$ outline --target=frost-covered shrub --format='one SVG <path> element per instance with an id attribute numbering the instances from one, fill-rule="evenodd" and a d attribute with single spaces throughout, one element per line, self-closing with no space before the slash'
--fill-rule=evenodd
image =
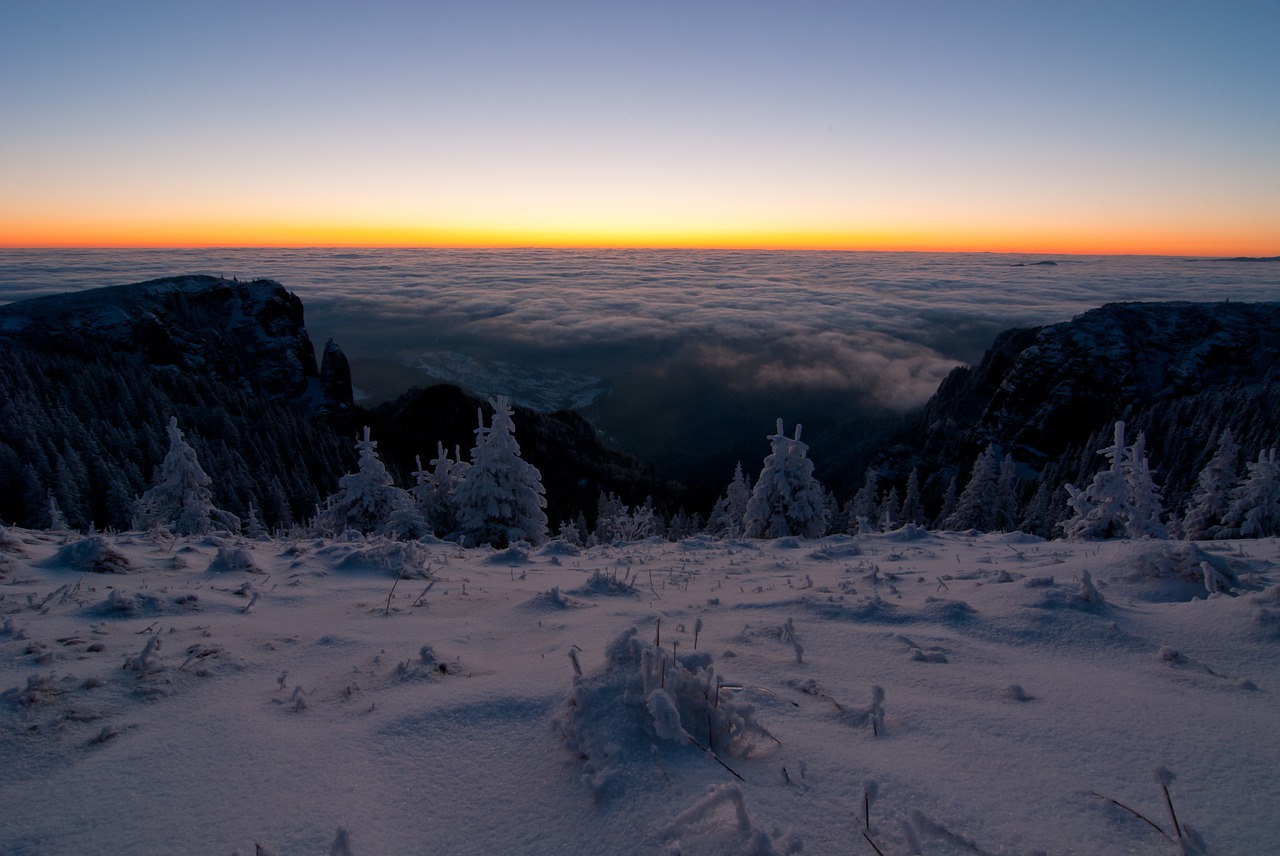
<path id="1" fill-rule="evenodd" d="M 60 548 L 56 554 L 44 564 L 49 566 L 64 567 L 83 572 L 104 573 L 126 573 L 132 568 L 126 556 L 114 549 L 102 535 L 92 535 L 80 539 Z"/>
<path id="2" fill-rule="evenodd" d="M 635 578 L 618 577 L 617 573 L 611 574 L 606 574 L 596 568 L 584 585 L 572 590 L 571 594 L 582 596 L 600 595 L 613 596 L 628 596 L 638 594 L 635 584 Z"/>
<path id="3" fill-rule="evenodd" d="M 14 688 L 4 692 L 0 697 L 7 702 L 27 707 L 51 701 L 61 694 L 62 688 L 54 675 L 51 673 L 47 675 L 33 674 L 28 676 L 25 685 Z"/>
<path id="4" fill-rule="evenodd" d="M 254 562 L 252 551 L 243 545 L 218 545 L 217 554 L 210 563 L 208 570 L 217 573 L 238 572 L 257 573 L 261 572 Z"/>
<path id="5" fill-rule="evenodd" d="M 337 570 L 361 570 L 386 571 L 405 579 L 430 577 L 430 554 L 424 545 L 416 541 L 396 541 L 377 539 L 370 539 L 364 546 L 353 549 L 341 547 L 345 554 L 336 564 Z"/>
<path id="6" fill-rule="evenodd" d="M 97 613 L 108 617 L 125 618 L 159 614 L 162 610 L 162 605 L 160 599 L 155 593 L 138 591 L 132 595 L 124 594 L 120 589 L 113 589 L 104 600 L 94 608 Z"/>
<path id="7" fill-rule="evenodd" d="M 732 691 L 722 688 L 709 653 L 697 651 L 678 655 L 640 639 L 633 626 L 606 646 L 604 667 L 597 675 L 574 675 L 572 688 L 557 723 L 566 748 L 584 763 L 583 778 L 598 799 L 625 777 L 624 765 L 651 757 L 658 742 L 695 746 L 720 758 L 744 754 L 752 747 L 752 737 L 768 733 L 754 720 L 754 707 L 738 699 Z"/>

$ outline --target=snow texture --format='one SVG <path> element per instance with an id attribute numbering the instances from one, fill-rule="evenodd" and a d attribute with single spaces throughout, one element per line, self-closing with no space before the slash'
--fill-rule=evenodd
<path id="1" fill-rule="evenodd" d="M 824 538 L 646 540 L 632 545 L 524 550 L 520 564 L 491 562 L 499 552 L 439 541 L 238 539 L 142 532 L 91 536 L 10 528 L 0 530 L 0 848 L 7 853 L 373 854 L 378 853 L 664 854 L 911 853 L 1270 853 L 1279 832 L 1269 803 L 1280 787 L 1275 757 L 1280 658 L 1280 540 L 1043 541 L 1027 535 L 896 533 Z M 126 574 L 91 573 L 103 555 Z"/>

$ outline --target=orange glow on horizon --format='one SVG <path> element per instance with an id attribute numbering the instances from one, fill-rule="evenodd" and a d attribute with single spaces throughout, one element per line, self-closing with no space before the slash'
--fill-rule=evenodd
<path id="1" fill-rule="evenodd" d="M 276 247 L 429 248 L 702 249 L 927 252 L 978 252 L 1069 255 L 1145 255 L 1201 257 L 1272 256 L 1280 252 L 1273 235 L 1234 235 L 1197 233 L 1175 234 L 1155 229 L 1106 234 L 1084 229 L 967 230 L 959 229 L 876 229 L 820 230 L 764 229 L 561 228 L 557 229 L 415 227 L 394 225 L 300 224 L 261 222 L 110 224 L 88 223 L 2 224 L 0 247 L 15 249 Z"/>

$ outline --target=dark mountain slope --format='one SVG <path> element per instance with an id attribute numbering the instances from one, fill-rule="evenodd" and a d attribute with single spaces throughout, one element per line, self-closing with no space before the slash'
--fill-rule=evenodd
<path id="1" fill-rule="evenodd" d="M 437 440 L 470 455 L 479 401 L 450 386 L 412 392 L 371 414 L 352 405 L 350 366 L 335 342 L 328 343 L 320 367 L 303 322 L 302 301 L 269 279 L 244 283 L 206 276 L 184 276 L 41 298 L 0 306 L 0 520 L 32 526 L 47 526 L 52 497 L 74 527 L 130 525 L 129 503 L 151 483 L 153 470 L 166 453 L 165 426 L 174 415 L 213 481 L 216 505 L 244 517 L 252 504 L 270 525 L 305 520 L 354 463 L 352 440 L 366 423 L 403 486 L 411 485 L 414 454 L 434 458 Z M 617 492 L 631 503 L 674 495 L 675 486 L 659 484 L 631 457 L 607 450 L 581 416 L 517 411 L 517 434 L 526 458 L 543 471 L 552 526 L 583 512 L 592 519 L 601 489 Z"/>
<path id="2" fill-rule="evenodd" d="M 935 495 L 952 475 L 960 473 L 961 486 L 976 455 L 991 442 L 1018 462 L 1030 485 L 1049 478 L 1056 490 L 1064 480 L 1082 481 L 1099 467 L 1094 452 L 1115 421 L 1123 418 L 1131 427 L 1131 437 L 1144 430 L 1152 460 L 1164 482 L 1168 507 L 1180 507 L 1221 430 L 1231 428 L 1249 455 L 1277 442 L 1280 411 L 1280 303 L 1186 303 L 1110 304 L 1058 325 L 1002 333 L 977 366 L 956 368 L 914 422 L 881 454 L 879 466 L 893 479 L 903 479 L 913 465 L 930 475 Z"/>

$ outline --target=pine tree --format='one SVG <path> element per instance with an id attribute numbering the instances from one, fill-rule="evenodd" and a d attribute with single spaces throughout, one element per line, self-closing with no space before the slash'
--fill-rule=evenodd
<path id="1" fill-rule="evenodd" d="M 913 468 L 908 478 L 900 512 L 903 524 L 921 524 L 925 518 L 919 484 L 918 469 Z"/>
<path id="2" fill-rule="evenodd" d="M 1125 537 L 1127 533 L 1127 520 L 1131 512 L 1128 501 L 1128 489 L 1123 468 L 1125 451 L 1124 440 L 1124 423 L 1118 420 L 1114 427 L 1112 444 L 1098 452 L 1107 458 L 1108 466 L 1096 473 L 1090 485 L 1081 491 L 1069 483 L 1064 485 L 1069 497 L 1068 503 L 1073 510 L 1073 516 L 1061 525 L 1068 537 L 1095 540 Z"/>
<path id="3" fill-rule="evenodd" d="M 1010 455 L 1005 455 L 1001 461 L 998 474 L 995 505 L 993 519 L 995 529 L 1004 532 L 1016 531 L 1018 527 L 1018 513 L 1019 507 L 1017 466 Z"/>
<path id="4" fill-rule="evenodd" d="M 1126 481 L 1127 497 L 1131 510 L 1127 524 L 1128 535 L 1132 538 L 1148 537 L 1161 539 L 1167 537 L 1167 532 L 1162 523 L 1163 511 L 1160 488 L 1156 483 L 1147 459 L 1145 433 L 1140 433 L 1133 445 L 1127 450 L 1123 464 Z"/>
<path id="5" fill-rule="evenodd" d="M 210 487 L 211 479 L 200 466 L 195 451 L 186 441 L 177 425 L 177 417 L 171 417 L 168 426 L 170 448 L 158 470 L 154 485 L 141 496 L 135 506 L 135 528 L 148 528 L 163 526 L 176 535 L 204 535 L 216 527 L 238 531 L 239 523 L 233 516 L 214 508 Z"/>
<path id="6" fill-rule="evenodd" d="M 797 425 L 794 438 L 787 438 L 783 432 L 783 420 L 778 418 L 775 434 L 770 436 L 772 452 L 765 460 L 745 512 L 744 523 L 747 538 L 772 538 L 797 535 L 805 537 L 820 537 L 826 531 L 827 515 L 824 491 L 813 475 L 813 463 L 807 457 L 807 446 L 800 441 L 801 426 Z"/>
<path id="7" fill-rule="evenodd" d="M 878 509 L 878 528 L 883 532 L 887 532 L 897 528 L 901 525 L 900 516 L 900 506 L 896 487 L 890 487 Z"/>
<path id="8" fill-rule="evenodd" d="M 427 470 L 422 467 L 420 459 L 416 457 L 417 468 L 413 474 L 417 483 L 410 491 L 423 518 L 436 535 L 446 535 L 456 527 L 456 515 L 454 505 L 454 495 L 458 486 L 460 469 L 458 463 L 450 459 L 442 443 L 437 442 L 437 456 L 430 463 L 431 469 Z"/>
<path id="9" fill-rule="evenodd" d="M 865 473 L 863 484 L 846 506 L 846 513 L 848 520 L 848 531 L 854 534 L 872 531 L 878 508 L 878 489 L 879 475 L 873 467 L 868 467 Z"/>
<path id="10" fill-rule="evenodd" d="M 1257 462 L 1247 464 L 1247 475 L 1232 492 L 1231 503 L 1226 515 L 1223 537 L 1235 537 L 1256 538 L 1280 535 L 1280 465 L 1277 461 L 1276 450 L 1272 449 L 1259 453 Z"/>
<path id="11" fill-rule="evenodd" d="M 706 528 L 710 534 L 729 538 L 742 538 L 745 531 L 744 518 L 746 508 L 751 496 L 751 487 L 739 461 L 735 468 L 733 478 L 726 490 L 725 494 L 715 505 L 708 520 Z"/>
<path id="12" fill-rule="evenodd" d="M 1068 536 L 1092 540 L 1127 537 L 1165 538 L 1165 530 L 1160 520 L 1161 514 L 1159 491 L 1148 465 L 1143 434 L 1132 446 L 1125 446 L 1125 422 L 1117 421 L 1114 427 L 1112 444 L 1098 452 L 1107 458 L 1108 466 L 1096 473 L 1090 485 L 1082 491 L 1068 482 L 1065 486 L 1074 515 L 1061 525 Z"/>
<path id="13" fill-rule="evenodd" d="M 547 528 L 545 492 L 538 469 L 521 459 L 519 446 L 515 438 L 512 411 L 505 396 L 490 400 L 494 411 L 491 426 L 486 429 L 481 411 L 470 465 L 454 494 L 459 524 L 455 534 L 465 545 L 488 544 L 501 547 L 523 540 L 536 545 L 545 540 Z"/>
<path id="14" fill-rule="evenodd" d="M 936 528 L 945 528 L 945 523 L 955 511 L 957 500 L 957 475 L 953 474 L 948 482 L 944 492 L 940 508 L 935 524 Z"/>
<path id="15" fill-rule="evenodd" d="M 956 530 L 973 529 L 981 531 L 991 531 L 997 528 L 996 519 L 996 510 L 999 499 L 998 494 L 1000 469 L 997 450 L 990 444 L 976 459 L 969 479 L 957 502 L 954 510 L 943 523 L 944 528 Z"/>
<path id="16" fill-rule="evenodd" d="M 1224 525 L 1226 515 L 1231 503 L 1231 490 L 1236 485 L 1239 449 L 1232 432 L 1227 428 L 1220 436 L 1216 452 L 1200 473 L 1190 501 L 1187 506 L 1182 524 L 1183 537 L 1190 540 L 1212 539 Z"/>
<path id="17" fill-rule="evenodd" d="M 370 428 L 365 427 L 362 440 L 357 441 L 357 471 L 340 477 L 338 491 L 326 499 L 317 517 L 316 525 L 321 531 L 337 534 L 352 530 L 365 534 L 377 533 L 403 537 L 418 537 L 426 528 L 409 493 L 394 485 L 392 477 L 377 454 L 377 442 L 370 439 Z"/>

